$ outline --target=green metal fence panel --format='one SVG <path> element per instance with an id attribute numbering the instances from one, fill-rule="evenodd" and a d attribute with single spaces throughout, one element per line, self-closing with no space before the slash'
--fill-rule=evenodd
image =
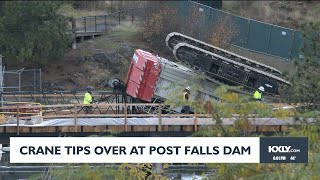
<path id="1" fill-rule="evenodd" d="M 302 44 L 302 36 L 301 32 L 297 31 L 294 31 L 294 36 L 293 43 L 290 55 L 289 54 L 289 59 L 295 59 L 302 58 L 302 54 L 300 49 Z"/>
<path id="2" fill-rule="evenodd" d="M 281 57 L 286 58 L 288 58 L 291 50 L 294 36 L 294 31 L 293 31 L 289 29 L 275 26 L 271 26 L 269 25 L 271 28 L 270 39 L 268 45 L 268 49 L 267 53 L 270 54 Z"/>
<path id="3" fill-rule="evenodd" d="M 191 7 L 195 7 L 203 13 L 207 18 L 199 19 L 201 26 L 199 26 L 199 35 L 204 30 L 213 31 L 218 18 L 226 15 L 230 16 L 233 21 L 234 25 L 238 31 L 237 35 L 233 39 L 232 44 L 238 46 L 254 51 L 275 56 L 286 59 L 290 60 L 296 58 L 301 57 L 300 47 L 302 42 L 301 32 L 297 31 L 286 28 L 273 25 L 233 15 L 220 10 L 215 9 L 192 1 L 177 1 L 179 11 L 179 15 L 183 20 L 187 20 L 189 13 L 191 13 Z"/>
<path id="4" fill-rule="evenodd" d="M 236 34 L 234 34 L 234 36 L 232 40 L 232 44 L 245 48 L 247 43 L 247 38 L 249 27 L 249 20 L 245 19 L 246 18 L 241 18 L 237 16 L 218 10 L 211 8 L 209 21 L 208 24 L 212 29 L 210 30 L 214 30 L 217 20 L 217 18 L 225 17 L 226 16 L 230 17 L 230 19 L 233 25 L 236 30 Z"/>
<path id="5" fill-rule="evenodd" d="M 229 15 L 229 14 L 222 11 L 221 11 L 211 8 L 210 12 L 210 16 L 208 20 L 208 24 L 211 28 L 211 31 L 213 31 L 216 25 L 217 19 Z"/>
<path id="6" fill-rule="evenodd" d="M 235 16 L 231 16 L 234 18 L 232 18 L 234 25 L 234 26 L 237 30 L 237 34 L 235 36 L 233 42 L 232 40 L 232 44 L 245 48 L 247 48 L 248 38 L 249 29 L 249 25 L 250 21 L 247 19 Z"/>
<path id="7" fill-rule="evenodd" d="M 162 4 L 165 5 L 167 7 L 176 9 L 180 9 L 179 4 L 180 6 L 179 1 L 167 1 L 164 3 Z"/>
<path id="8" fill-rule="evenodd" d="M 194 23 L 195 28 L 198 28 L 199 32 L 199 34 L 203 34 L 203 33 L 212 29 L 209 25 L 210 13 L 211 9 L 209 6 L 205 6 L 201 4 L 197 3 L 193 3 L 189 5 L 189 14 L 190 12 L 188 19 L 189 17 L 191 21 L 191 18 L 198 18 L 196 19 L 192 19 L 192 23 Z"/>
<path id="9" fill-rule="evenodd" d="M 217 16 L 219 15 L 218 11 L 217 11 L 213 9 L 211 9 L 210 12 L 208 21 L 208 25 L 212 32 L 214 31 L 214 29 L 216 22 Z"/>
<path id="10" fill-rule="evenodd" d="M 179 11 L 178 13 L 180 18 L 186 18 L 190 12 L 189 10 L 189 6 L 192 4 L 188 3 L 188 1 L 178 1 L 179 7 Z"/>
<path id="11" fill-rule="evenodd" d="M 271 27 L 272 26 L 267 25 L 267 24 L 252 20 L 251 19 L 250 23 L 248 39 L 248 44 L 247 48 L 251 50 L 265 53 L 268 52 L 268 42 L 270 37 Z"/>

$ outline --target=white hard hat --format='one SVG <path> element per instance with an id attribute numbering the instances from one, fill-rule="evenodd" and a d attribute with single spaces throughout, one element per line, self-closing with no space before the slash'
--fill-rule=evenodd
<path id="1" fill-rule="evenodd" d="M 258 88 L 259 90 L 264 92 L 265 90 L 263 86 L 261 86 Z"/>
<path id="2" fill-rule="evenodd" d="M 188 86 L 184 89 L 189 90 L 190 90 L 190 86 Z"/>

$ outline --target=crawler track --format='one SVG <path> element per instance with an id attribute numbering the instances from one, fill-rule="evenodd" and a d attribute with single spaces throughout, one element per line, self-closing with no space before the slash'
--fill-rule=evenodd
<path id="1" fill-rule="evenodd" d="M 269 96 L 273 96 L 278 95 L 278 88 L 280 84 L 289 84 L 289 82 L 278 76 L 272 74 L 239 62 L 233 60 L 226 57 L 206 50 L 186 43 L 179 43 L 174 46 L 173 52 L 176 58 L 177 59 L 192 68 L 198 71 L 199 73 L 204 72 L 207 78 L 213 80 L 219 81 L 225 84 L 232 85 L 243 86 L 245 90 L 251 92 L 259 87 L 259 86 L 264 85 L 265 87 L 265 94 Z"/>
<path id="2" fill-rule="evenodd" d="M 208 51 L 217 55 L 219 55 L 227 58 L 231 60 L 251 67 L 271 74 L 275 76 L 281 76 L 281 72 L 278 70 L 274 68 L 256 61 L 247 58 L 233 53 L 217 47 L 211 45 L 193 38 L 176 32 L 171 32 L 173 33 L 168 34 L 166 38 L 166 43 L 167 47 L 171 50 L 173 50 L 175 46 L 179 43 L 185 42 L 186 43 L 197 47 Z"/>

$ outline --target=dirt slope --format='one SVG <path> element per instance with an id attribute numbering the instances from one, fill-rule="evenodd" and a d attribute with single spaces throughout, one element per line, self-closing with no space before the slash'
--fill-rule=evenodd
<path id="1" fill-rule="evenodd" d="M 308 22 L 318 21 L 320 16 L 320 1 L 223 1 L 223 10 L 230 12 L 234 14 L 252 19 L 257 20 L 290 28 L 297 29 L 301 28 L 303 23 Z"/>
<path id="2" fill-rule="evenodd" d="M 132 54 L 136 48 L 144 48 L 147 46 L 141 41 L 140 41 L 138 36 L 139 30 L 136 25 L 123 25 L 102 36 L 87 40 L 77 44 L 77 50 L 71 50 L 62 58 L 56 61 L 54 64 L 46 66 L 43 70 L 43 75 L 44 90 L 82 90 L 88 85 L 92 86 L 97 90 L 105 90 L 106 81 L 111 77 L 116 77 L 124 80 L 125 78 Z"/>

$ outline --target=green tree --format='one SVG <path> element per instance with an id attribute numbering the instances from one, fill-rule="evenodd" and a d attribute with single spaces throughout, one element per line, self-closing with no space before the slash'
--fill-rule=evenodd
<path id="1" fill-rule="evenodd" d="M 22 62 L 30 60 L 37 61 L 47 58 L 54 58 L 62 56 L 67 48 L 72 36 L 67 31 L 67 19 L 64 17 L 56 13 L 63 2 L 53 1 L 5 1 L 0 3 L 0 51 L 9 61 L 16 60 Z"/>
<path id="2" fill-rule="evenodd" d="M 320 22 L 312 23 L 306 24 L 302 30 L 304 39 L 303 44 L 301 50 L 305 59 L 295 61 L 296 69 L 292 74 L 288 74 L 291 86 L 284 88 L 282 93 L 288 102 L 297 102 L 306 104 L 302 107 L 304 107 L 308 110 L 320 110 L 320 98 L 319 94 L 320 90 Z"/>

